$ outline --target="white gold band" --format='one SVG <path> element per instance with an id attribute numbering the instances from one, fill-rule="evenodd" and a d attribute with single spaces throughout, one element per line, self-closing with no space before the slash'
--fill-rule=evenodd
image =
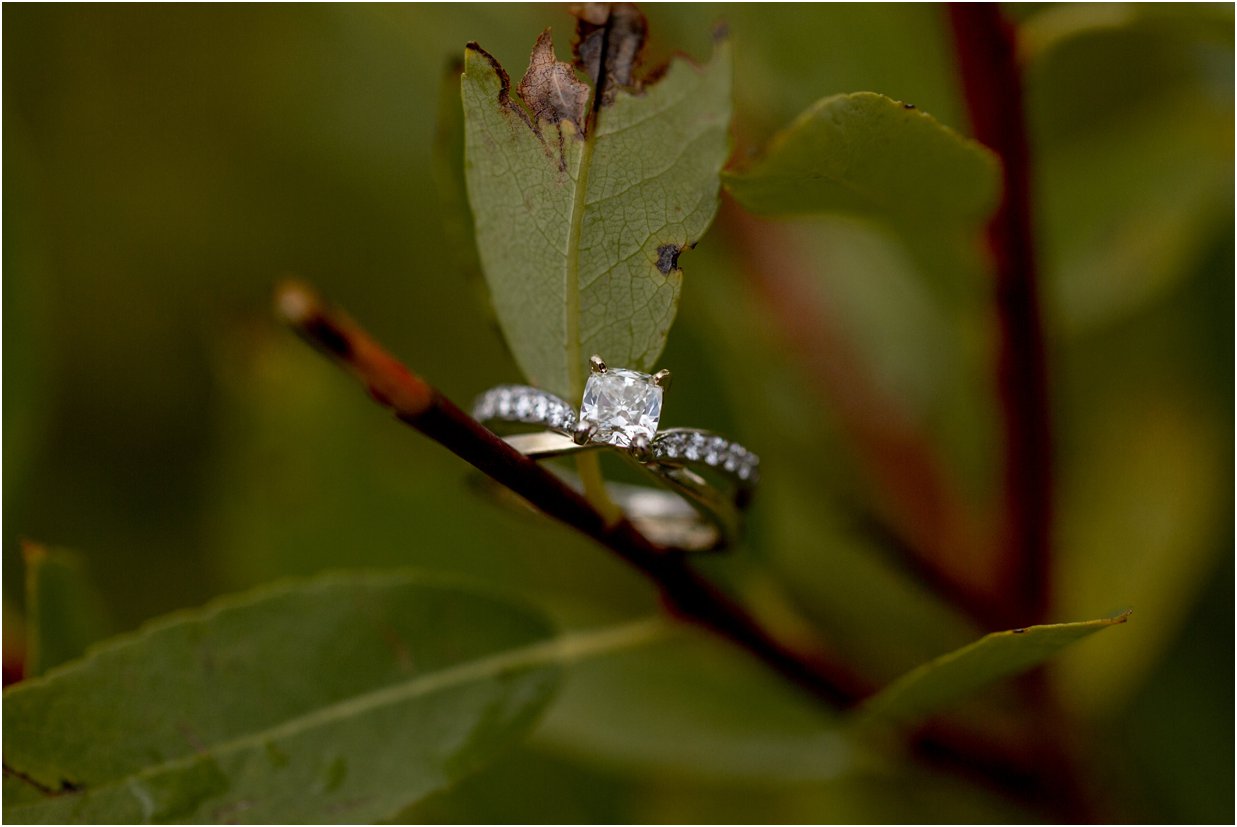
<path id="1" fill-rule="evenodd" d="M 736 541 L 742 529 L 742 515 L 749 502 L 759 477 L 759 458 L 742 445 L 705 430 L 682 428 L 661 429 L 644 446 L 625 446 L 588 438 L 592 431 L 581 427 L 575 410 L 561 398 L 541 390 L 521 385 L 502 385 L 485 392 L 474 402 L 473 417 L 489 427 L 534 426 L 547 430 L 505 436 L 506 441 L 526 456 L 540 459 L 605 448 L 621 454 L 655 478 L 663 488 L 609 484 L 610 495 L 628 517 L 649 539 L 668 548 L 692 551 L 722 549 Z M 578 483 L 570 474 L 563 475 L 569 482 Z"/>
<path id="2" fill-rule="evenodd" d="M 652 458 L 664 464 L 680 466 L 702 465 L 723 473 L 748 488 L 754 487 L 759 477 L 759 457 L 740 444 L 705 430 L 688 428 L 670 428 L 657 431 L 650 444 Z M 577 414 L 569 403 L 548 392 L 522 385 L 502 385 L 488 390 L 475 400 L 472 412 L 474 418 L 486 425 L 515 424 L 540 426 L 570 437 L 576 432 Z"/>

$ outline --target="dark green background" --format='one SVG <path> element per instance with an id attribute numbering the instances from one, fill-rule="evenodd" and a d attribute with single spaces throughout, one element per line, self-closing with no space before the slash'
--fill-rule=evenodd
<path id="1" fill-rule="evenodd" d="M 6 6 L 4 10 L 4 575 L 6 664 L 20 660 L 21 537 L 82 550 L 120 626 L 279 576 L 357 565 L 413 564 L 499 582 L 540 600 L 566 625 L 586 625 L 654 610 L 656 597 L 631 573 L 563 530 L 491 508 L 469 493 L 461 463 L 390 421 L 345 379 L 272 322 L 270 288 L 287 273 L 309 279 L 456 401 L 517 376 L 484 303 L 433 159 L 444 71 L 476 39 L 517 75 L 539 30 L 551 24 L 563 54 L 572 19 L 558 6 Z M 1115 815 L 1139 821 L 1231 821 L 1233 814 L 1233 462 L 1233 26 L 1231 6 L 1164 7 L 1017 6 L 1028 91 L 1059 470 L 1057 620 L 1085 619 L 1133 605 L 1134 621 L 1088 642 L 1063 662 L 1055 678 L 1086 735 L 1088 764 Z M 776 327 L 745 292 L 733 238 L 715 231 L 681 261 L 686 273 L 680 319 L 663 360 L 677 375 L 665 422 L 723 428 L 769 456 L 750 547 L 713 568 L 738 581 L 759 565 L 788 580 L 817 558 L 853 600 L 845 605 L 797 592 L 815 622 L 849 649 L 871 653 L 870 672 L 896 674 L 972 634 L 846 520 L 848 504 L 870 497 L 829 409 L 776 337 Z M 821 293 L 882 385 L 913 408 L 981 505 L 996 471 L 986 281 L 920 274 L 885 231 L 841 217 L 796 224 L 803 254 L 821 262 Z M 745 153 L 821 95 L 870 89 L 907 102 L 966 132 L 945 17 L 936 6 L 650 6 L 654 61 L 679 48 L 703 57 L 714 20 L 730 22 L 736 51 L 736 148 Z M 544 737 L 413 816 L 427 820 L 948 820 L 1001 817 L 984 796 L 939 778 L 861 773 L 818 789 L 766 780 L 746 786 L 698 777 L 672 783 L 596 748 L 564 751 L 562 737 Z M 692 680 L 633 668 L 655 711 L 660 683 Z M 796 507 L 780 495 L 792 473 L 815 482 Z M 787 553 L 785 537 L 802 539 L 808 551 Z"/>

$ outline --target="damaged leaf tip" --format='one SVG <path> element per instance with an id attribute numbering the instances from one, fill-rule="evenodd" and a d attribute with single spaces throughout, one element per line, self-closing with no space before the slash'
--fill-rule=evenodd
<path id="1" fill-rule="evenodd" d="M 636 370 L 647 370 L 663 349 L 682 283 L 679 254 L 704 234 L 717 208 L 720 172 L 728 154 L 732 70 L 728 48 L 722 47 L 703 65 L 675 57 L 656 81 L 634 77 L 647 25 L 635 7 L 620 5 L 577 7 L 576 66 L 556 60 L 549 31 L 538 37 L 526 75 L 507 100 L 500 95 L 498 76 L 483 69 L 480 50 L 467 52 L 468 69 L 461 82 L 465 132 L 465 175 L 481 264 L 500 326 L 527 381 L 566 398 L 582 393 L 581 354 L 598 352 Z M 596 91 L 586 82 L 589 65 L 600 79 Z"/>
<path id="2" fill-rule="evenodd" d="M 578 133 L 583 133 L 590 91 L 588 86 L 577 79 L 573 68 L 569 64 L 558 61 L 555 55 L 551 31 L 547 28 L 538 38 L 531 54 L 528 68 L 518 87 L 518 93 L 529 107 L 537 120 L 557 124 L 568 120 L 575 126 Z"/>
<path id="3" fill-rule="evenodd" d="M 633 3 L 588 3 L 573 7 L 572 11 L 577 18 L 576 37 L 572 47 L 576 66 L 590 77 L 595 87 L 594 109 L 612 105 L 618 89 L 635 87 L 634 73 L 640 63 L 648 31 L 648 21 Z"/>

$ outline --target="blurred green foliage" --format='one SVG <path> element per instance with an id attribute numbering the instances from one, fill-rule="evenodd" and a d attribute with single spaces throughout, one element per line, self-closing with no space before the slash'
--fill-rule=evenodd
<path id="1" fill-rule="evenodd" d="M 32 544 L 25 544 L 22 550 L 26 572 L 24 621 L 21 625 L 25 634 L 26 647 L 24 652 L 23 673 L 31 677 L 41 675 L 53 668 L 80 656 L 88 646 L 109 636 L 113 630 L 110 614 L 102 597 L 98 592 L 80 554 L 62 549 L 48 549 Z"/>
<path id="2" fill-rule="evenodd" d="M 562 528 L 489 507 L 470 493 L 464 466 L 440 448 L 401 429 L 270 319 L 270 286 L 286 272 L 308 278 L 456 401 L 518 374 L 477 291 L 472 255 L 445 226 L 433 157 L 443 74 L 474 39 L 516 72 L 546 24 L 565 41 L 572 19 L 558 6 L 4 6 L 4 575 L 6 667 L 14 656 L 9 630 L 24 609 L 21 537 L 82 550 L 112 614 L 123 627 L 226 591 L 330 567 L 402 565 L 466 575 L 525 595 L 570 628 L 646 615 L 658 601 L 641 579 Z M 1031 6 L 1015 8 L 1028 97 L 1057 448 L 1056 620 L 1096 617 L 1133 605 L 1131 623 L 1079 645 L 1051 673 L 1111 817 L 1142 821 L 1232 821 L 1233 583 L 1233 17 L 1229 5 L 1156 7 Z M 587 665 L 531 742 L 463 784 L 404 815 L 417 820 L 658 821 L 948 821 L 1025 819 L 982 791 L 905 764 L 830 753 L 829 722 L 735 654 L 689 638 Z M 743 240 L 721 223 L 684 257 L 682 307 L 662 362 L 677 374 L 664 422 L 730 432 L 763 454 L 765 478 L 747 547 L 709 567 L 747 594 L 787 588 L 796 607 L 872 680 L 887 680 L 988 630 L 974 628 L 907 571 L 859 516 L 875 493 L 832 397 L 784 346 L 778 321 L 749 289 Z M 990 288 L 979 256 L 848 216 L 778 223 L 786 254 L 814 278 L 812 301 L 836 320 L 851 361 L 933 441 L 975 513 L 988 510 L 1000 462 L 992 402 Z M 867 90 L 912 103 L 961 133 L 968 132 L 943 15 L 937 6 L 762 6 L 649 6 L 654 62 L 680 48 L 703 59 L 714 20 L 728 20 L 735 48 L 735 149 L 741 158 L 821 96 Z M 827 784 L 791 771 L 744 775 L 734 757 L 755 742 L 784 761 L 806 746 L 782 738 L 792 730 L 835 758 Z M 699 763 L 689 749 L 693 722 L 719 739 L 702 773 L 662 777 L 631 758 L 649 754 L 655 767 Z M 973 719 L 1004 715 L 1000 693 L 966 708 Z"/>

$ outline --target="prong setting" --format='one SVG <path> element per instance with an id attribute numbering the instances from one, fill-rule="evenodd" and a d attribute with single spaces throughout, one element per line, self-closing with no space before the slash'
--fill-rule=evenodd
<path id="1" fill-rule="evenodd" d="M 572 437 L 574 442 L 578 445 L 585 445 L 591 440 L 598 430 L 598 426 L 596 422 L 582 419 L 577 424 L 573 430 Z"/>
<path id="2" fill-rule="evenodd" d="M 590 371 L 595 374 L 604 374 L 607 369 L 605 362 L 600 355 L 594 354 L 589 358 Z"/>
<path id="3" fill-rule="evenodd" d="M 650 439 L 645 434 L 639 434 L 632 439 L 631 446 L 631 452 L 635 459 L 642 463 L 650 462 L 653 458 Z"/>
<path id="4" fill-rule="evenodd" d="M 655 385 L 656 385 L 664 390 L 668 390 L 671 384 L 672 374 L 668 369 L 663 369 L 652 375 L 652 379 Z"/>

